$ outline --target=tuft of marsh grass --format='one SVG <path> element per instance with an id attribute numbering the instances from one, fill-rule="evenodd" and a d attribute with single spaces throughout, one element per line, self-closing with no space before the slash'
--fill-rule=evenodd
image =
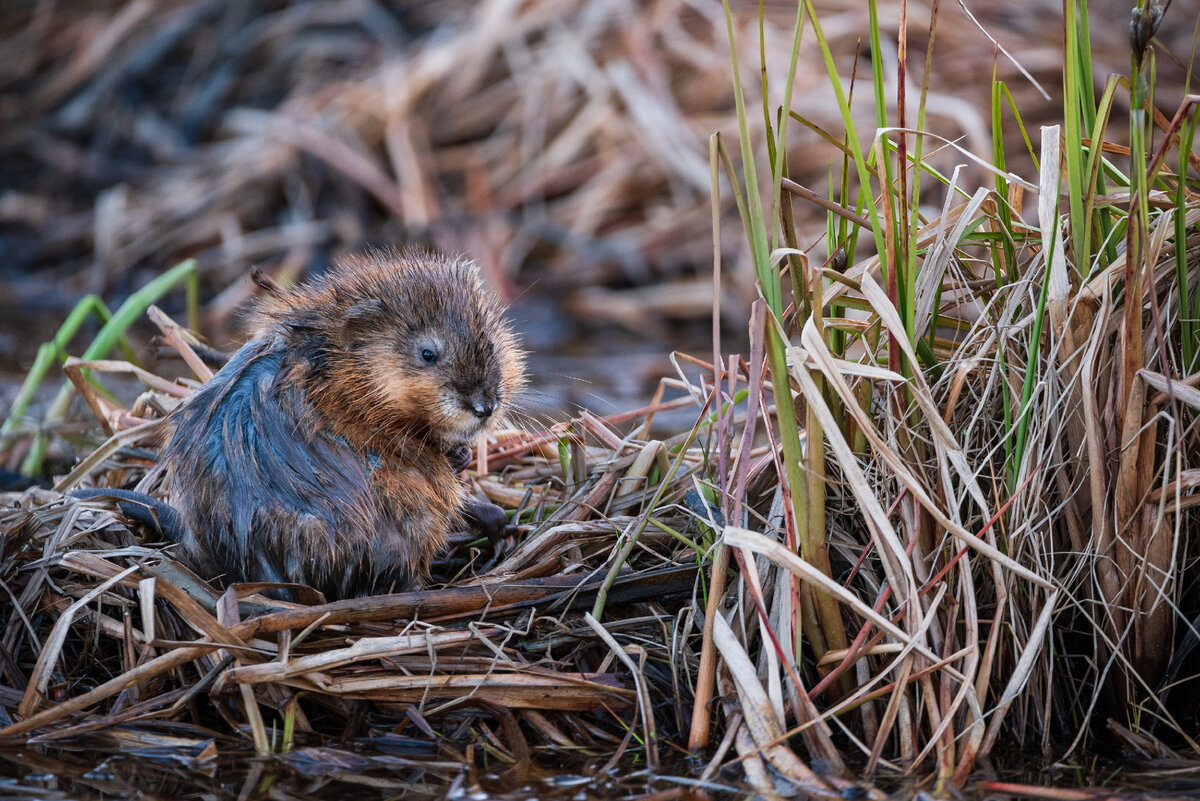
<path id="1" fill-rule="evenodd" d="M 1188 94 L 1172 116 L 1154 108 L 1157 6 L 1140 2 L 1132 16 L 1130 72 L 1093 89 L 1088 3 L 1064 2 L 1063 105 L 1060 122 L 1029 130 L 1008 84 L 992 79 L 991 152 L 975 153 L 925 127 L 940 4 L 931 5 L 925 54 L 910 53 L 904 1 L 896 43 L 886 42 L 874 0 L 869 1 L 869 70 L 857 64 L 847 83 L 811 0 L 800 0 L 790 60 L 763 61 L 763 97 L 770 78 L 785 81 L 781 108 L 764 108 L 766 159 L 752 150 L 753 126 L 736 81 L 739 163 L 718 142 L 712 158 L 731 184 L 751 253 L 760 299 L 748 324 L 752 340 L 748 372 L 713 370 L 711 386 L 735 388 L 741 380 L 761 402 L 747 410 L 746 426 L 769 429 L 778 479 L 768 521 L 753 516 L 745 484 L 710 475 L 728 525 L 723 540 L 739 570 L 722 603 L 709 602 L 703 651 L 719 654 L 733 681 L 712 685 L 714 671 L 698 674 L 697 701 L 715 693 L 744 712 L 747 736 L 734 741 L 752 779 L 767 765 L 807 786 L 806 764 L 860 762 L 869 776 L 880 770 L 933 773 L 937 787 L 961 783 L 1002 736 L 1044 745 L 1067 733 L 1074 752 L 1109 718 L 1141 736 L 1197 746 L 1166 700 L 1172 687 L 1197 680 L 1197 664 L 1186 657 L 1197 593 L 1195 549 L 1200 463 L 1197 340 L 1200 216 L 1194 137 L 1199 97 Z M 787 180 L 788 120 L 794 118 L 841 152 L 829 165 L 831 194 L 825 199 Z M 843 129 L 821 129 L 788 103 L 801 47 L 821 52 Z M 795 206 L 807 201 L 827 210 L 826 235 L 815 249 L 853 262 L 818 264 L 796 245 Z M 1005 165 L 1011 139 L 1028 149 L 1034 171 L 1018 176 Z M 737 15 L 725 4 L 732 71 L 744 56 Z M 707 744 L 710 709 L 696 704 L 691 746 Z M 853 91 L 874 97 L 873 126 L 854 116 Z M 961 164 L 948 173 L 929 158 L 933 148 Z M 736 461 L 740 452 L 728 440 L 720 464 Z M 898 79 L 885 79 L 885 53 Z M 987 177 L 973 185 L 967 167 Z"/>

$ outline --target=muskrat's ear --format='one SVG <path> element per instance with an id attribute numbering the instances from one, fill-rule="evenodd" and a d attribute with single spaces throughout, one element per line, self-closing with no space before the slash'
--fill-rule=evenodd
<path id="1" fill-rule="evenodd" d="M 373 323 L 383 317 L 385 311 L 382 302 L 377 299 L 367 299 L 356 303 L 347 310 L 343 318 L 340 333 L 343 342 L 352 342 L 360 338 L 361 334 L 371 329 Z"/>

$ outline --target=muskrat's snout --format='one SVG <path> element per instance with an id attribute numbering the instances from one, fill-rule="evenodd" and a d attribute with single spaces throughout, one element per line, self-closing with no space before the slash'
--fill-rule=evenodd
<path id="1" fill-rule="evenodd" d="M 496 408 L 497 404 L 493 397 L 481 389 L 467 396 L 463 397 L 463 407 L 481 421 L 486 421 L 492 415 Z"/>
<path id="2" fill-rule="evenodd" d="M 443 396 L 443 402 L 459 438 L 466 440 L 474 439 L 499 417 L 503 411 L 503 402 L 500 389 L 485 381 L 472 384 L 446 387 L 447 391 Z"/>
<path id="3" fill-rule="evenodd" d="M 489 418 L 494 410 L 494 404 L 484 401 L 474 401 L 469 407 L 474 415 L 481 420 L 485 420 Z"/>

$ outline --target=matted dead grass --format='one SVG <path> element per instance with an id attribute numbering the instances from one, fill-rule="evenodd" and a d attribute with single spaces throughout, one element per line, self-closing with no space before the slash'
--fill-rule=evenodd
<path id="1" fill-rule="evenodd" d="M 233 312 L 250 296 L 249 268 L 260 265 L 284 285 L 329 262 L 329 254 L 373 244 L 419 242 L 475 256 L 501 291 L 569 294 L 573 311 L 591 325 L 607 319 L 643 332 L 669 330 L 664 322 L 708 317 L 708 281 L 704 275 L 711 239 L 707 138 L 712 131 L 736 132 L 721 4 L 671 1 L 647 4 L 545 0 L 420 4 L 209 2 L 8 4 L 0 12 L 0 166 L 6 175 L 0 220 L 7 230 L 6 271 L 36 270 L 37 280 L 16 282 L 9 302 L 16 314 L 52 289 L 70 304 L 85 292 L 126 293 L 169 266 L 194 256 L 213 299 L 206 306 L 205 331 L 227 334 Z M 928 112 L 931 129 L 982 154 L 991 150 L 987 111 L 994 47 L 953 4 L 944 4 Z M 1061 65 L 1057 2 L 973 6 L 973 12 L 1053 98 L 1042 97 L 1004 57 L 996 65 L 1031 126 L 1057 115 Z M 839 116 L 816 52 L 805 48 L 798 75 L 794 106 L 829 131 Z M 852 72 L 866 26 L 866 4 L 818 3 L 844 74 Z M 811 136 L 794 138 L 789 156 L 791 178 L 823 195 L 835 150 Z M 750 266 L 736 240 L 726 237 L 727 290 L 744 311 L 754 297 Z M 792 7 L 769 4 L 765 34 L 769 63 L 786 62 Z M 1127 68 L 1122 25 L 1096 30 L 1096 74 Z M 740 46 L 751 53 L 759 39 L 753 3 L 738 8 Z M 820 209 L 796 206 L 808 245 L 824 228 Z M 914 49 L 929 26 L 929 7 L 915 2 L 908 10 Z M 897 7 L 885 3 L 880 12 L 886 34 L 894 35 Z M 742 80 L 749 92 L 759 85 L 758 64 L 745 63 Z M 864 121 L 871 118 L 869 91 L 854 103 Z M 1011 141 L 1009 162 L 1019 166 L 1024 148 Z M 737 217 L 727 194 L 723 211 L 727 224 Z"/>
<path id="2" fill-rule="evenodd" d="M 311 590 L 296 604 L 267 600 L 255 585 L 220 586 L 201 580 L 172 558 L 170 546 L 149 542 L 105 499 L 83 501 L 61 494 L 79 486 L 135 487 L 152 464 L 157 421 L 197 385 L 160 380 L 130 409 L 112 408 L 93 394 L 90 400 L 115 434 L 53 489 L 0 496 L 4 547 L 0 583 L 6 590 L 0 742 L 59 744 L 86 742 L 120 750 L 170 745 L 199 763 L 216 758 L 229 734 L 246 738 L 262 756 L 366 736 L 405 733 L 442 745 L 409 766 L 414 777 L 430 771 L 445 786 L 472 763 L 473 747 L 502 774 L 525 777 L 535 757 L 619 764 L 631 749 L 642 755 L 634 761 L 655 770 L 687 717 L 697 634 L 693 601 L 698 588 L 694 514 L 683 502 L 706 458 L 687 433 L 668 443 L 638 438 L 655 411 L 681 405 L 663 402 L 609 422 L 587 415 L 546 433 L 501 432 L 481 450 L 467 480 L 473 490 L 510 510 L 521 531 L 515 542 L 476 542 L 465 532 L 433 567 L 440 589 L 327 603 Z M 615 552 L 633 543 L 618 572 L 609 570 Z M 603 595 L 602 623 L 589 615 Z M 635 427 L 628 436 L 617 434 L 613 422 Z M 92 362 L 100 372 L 123 365 Z"/>

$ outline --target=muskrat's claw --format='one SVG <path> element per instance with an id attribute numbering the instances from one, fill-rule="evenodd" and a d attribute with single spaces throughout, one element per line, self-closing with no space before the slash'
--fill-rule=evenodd
<path id="1" fill-rule="evenodd" d="M 456 473 L 466 469 L 472 460 L 473 455 L 472 448 L 468 445 L 458 445 L 447 450 L 446 454 L 452 469 Z"/>
<path id="2" fill-rule="evenodd" d="M 463 511 L 464 520 L 471 528 L 487 537 L 492 542 L 503 538 L 511 533 L 508 516 L 500 506 L 486 501 L 474 500 L 468 500 L 465 505 Z"/>

